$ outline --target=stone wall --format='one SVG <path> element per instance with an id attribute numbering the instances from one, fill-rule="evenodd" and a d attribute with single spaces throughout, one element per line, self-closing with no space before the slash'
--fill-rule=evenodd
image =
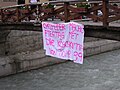
<path id="1" fill-rule="evenodd" d="M 7 54 L 6 53 L 6 41 L 8 34 L 9 36 L 10 31 L 0 31 L 0 56 L 3 55 Z"/>
<path id="2" fill-rule="evenodd" d="M 8 35 L 6 43 L 8 47 L 7 48 L 8 51 L 10 55 L 12 55 L 18 53 L 30 51 L 34 51 L 37 50 L 42 49 L 43 45 L 42 37 L 42 33 L 40 32 L 25 31 L 10 31 L 12 32 Z"/>

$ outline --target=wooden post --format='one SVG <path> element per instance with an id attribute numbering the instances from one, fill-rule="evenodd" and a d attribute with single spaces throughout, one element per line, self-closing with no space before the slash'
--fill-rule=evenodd
<path id="1" fill-rule="evenodd" d="M 19 18 L 20 17 L 19 12 L 19 7 L 20 9 L 19 5 L 16 9 L 16 14 L 17 20 L 15 21 L 19 22 L 20 21 Z"/>
<path id="2" fill-rule="evenodd" d="M 1 9 L 1 21 L 4 22 L 4 18 L 3 9 Z"/>
<path id="3" fill-rule="evenodd" d="M 103 12 L 103 26 L 106 27 L 109 25 L 108 20 L 109 7 L 108 9 L 109 0 L 103 0 L 103 10 L 102 8 Z"/>
<path id="4" fill-rule="evenodd" d="M 98 15 L 98 10 L 97 10 L 93 12 L 95 14 L 93 15 Z M 99 3 L 94 3 L 94 6 L 98 6 Z M 97 22 L 99 20 L 95 19 L 94 18 L 94 22 Z"/>
<path id="5" fill-rule="evenodd" d="M 65 21 L 66 22 L 70 22 L 70 20 L 68 20 L 68 18 L 70 14 L 68 9 L 69 3 L 70 2 L 64 2 L 64 13 L 65 19 L 64 17 Z"/>
<path id="6" fill-rule="evenodd" d="M 36 4 L 36 22 L 39 22 L 39 6 L 40 5 Z"/>
<path id="7" fill-rule="evenodd" d="M 26 6 L 28 11 L 30 14 L 30 8 L 29 4 L 27 5 Z M 28 15 L 27 21 L 30 21 L 30 16 Z"/>
<path id="8" fill-rule="evenodd" d="M 41 15 L 42 17 L 41 13 L 42 15 L 42 7 L 43 9 L 42 4 L 40 4 L 39 7 L 39 19 L 41 23 L 42 20 Z"/>

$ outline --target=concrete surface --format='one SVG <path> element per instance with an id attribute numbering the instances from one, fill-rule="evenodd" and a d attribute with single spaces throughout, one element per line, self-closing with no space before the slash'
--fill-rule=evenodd
<path id="1" fill-rule="evenodd" d="M 120 90 L 120 50 L 116 50 L 116 51 L 109 52 L 96 55 L 90 57 L 86 57 L 84 60 L 84 64 L 83 65 L 77 64 L 72 63 L 74 62 L 68 62 L 51 66 L 43 68 L 40 69 L 18 74 L 3 78 L 0 79 L 0 90 Z"/>

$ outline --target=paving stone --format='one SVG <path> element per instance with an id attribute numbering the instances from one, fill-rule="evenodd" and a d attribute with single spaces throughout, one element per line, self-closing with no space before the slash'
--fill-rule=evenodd
<path id="1" fill-rule="evenodd" d="M 117 51 L 113 51 L 96 55 L 90 57 L 86 57 L 84 60 L 84 64 L 83 65 L 72 63 L 74 62 L 69 62 L 58 64 L 52 66 L 46 67 L 40 69 L 34 70 L 27 72 L 21 73 L 0 79 L 0 90 L 41 90 L 120 90 L 120 50 L 115 50 Z"/>

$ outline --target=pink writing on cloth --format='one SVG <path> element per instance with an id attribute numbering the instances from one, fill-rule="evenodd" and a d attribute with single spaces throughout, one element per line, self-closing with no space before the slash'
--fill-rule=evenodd
<path id="1" fill-rule="evenodd" d="M 47 55 L 63 59 L 75 61 L 73 62 L 83 64 L 83 50 L 84 34 L 84 26 L 82 24 L 74 23 L 76 22 L 62 23 L 58 23 L 56 24 L 48 22 L 42 22 L 43 38 L 44 48 L 46 51 L 46 55 Z"/>

